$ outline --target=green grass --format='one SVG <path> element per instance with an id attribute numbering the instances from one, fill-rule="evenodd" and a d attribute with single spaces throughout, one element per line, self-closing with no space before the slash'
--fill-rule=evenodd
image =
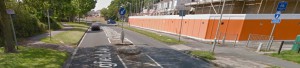
<path id="1" fill-rule="evenodd" d="M 86 24 L 74 23 L 67 23 L 75 28 L 72 28 L 74 29 L 68 31 L 57 34 L 53 36 L 52 37 L 51 39 L 53 40 L 50 40 L 50 37 L 44 38 L 41 40 L 43 42 L 55 44 L 71 45 L 75 46 L 84 34 L 88 27 Z"/>
<path id="2" fill-rule="evenodd" d="M 195 51 L 191 51 L 190 54 L 191 55 L 196 57 L 203 58 L 207 60 L 215 60 L 216 59 L 212 53 L 208 51 L 204 51 L 194 50 Z"/>
<path id="3" fill-rule="evenodd" d="M 38 48 L 20 47 L 19 48 L 19 53 L 4 53 L 3 50 L 5 49 L 1 48 L 0 49 L 0 68 L 61 68 L 65 61 L 66 59 L 67 61 L 68 56 L 67 52 L 63 52 L 49 49 Z"/>
<path id="4" fill-rule="evenodd" d="M 147 36 L 162 42 L 170 45 L 178 44 L 182 44 L 186 43 L 182 41 L 180 43 L 177 39 L 166 36 L 161 35 L 154 33 L 143 30 L 138 29 L 129 27 L 123 27 L 126 29 L 139 33 Z"/>
<path id="5" fill-rule="evenodd" d="M 300 64 L 300 53 L 296 53 L 298 52 L 287 50 L 289 51 L 282 51 L 281 54 L 278 55 L 277 53 L 270 54 L 270 56 L 271 56 L 283 59 L 284 60 L 295 62 L 299 64 Z"/>
<path id="6" fill-rule="evenodd" d="M 271 65 L 269 65 L 271 66 L 266 68 L 280 68 L 282 67 Z"/>

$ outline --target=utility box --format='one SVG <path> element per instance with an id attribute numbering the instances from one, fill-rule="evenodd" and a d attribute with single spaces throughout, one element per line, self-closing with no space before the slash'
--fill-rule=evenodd
<path id="1" fill-rule="evenodd" d="M 297 36 L 292 48 L 293 51 L 298 51 L 300 47 L 300 35 Z"/>

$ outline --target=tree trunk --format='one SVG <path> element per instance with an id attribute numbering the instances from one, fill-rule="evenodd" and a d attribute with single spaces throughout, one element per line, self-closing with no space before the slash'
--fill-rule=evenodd
<path id="1" fill-rule="evenodd" d="M 12 29 L 11 24 L 12 23 L 10 18 L 8 14 L 6 12 L 6 6 L 4 2 L 4 0 L 0 0 L 0 19 L 1 17 L 0 24 L 1 28 L 0 28 L 2 32 L 1 32 L 3 36 L 5 44 L 4 47 L 5 47 L 4 52 L 7 53 L 12 53 L 16 52 L 15 46 L 14 42 Z"/>

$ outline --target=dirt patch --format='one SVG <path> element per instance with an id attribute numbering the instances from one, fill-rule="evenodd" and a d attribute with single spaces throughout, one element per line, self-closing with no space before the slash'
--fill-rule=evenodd
<path id="1" fill-rule="evenodd" d="M 50 44 L 42 42 L 27 41 L 23 42 L 21 42 L 20 45 L 27 47 L 42 48 L 54 49 L 55 50 L 68 52 L 70 54 L 74 51 L 74 47 L 67 45 L 54 44 Z"/>

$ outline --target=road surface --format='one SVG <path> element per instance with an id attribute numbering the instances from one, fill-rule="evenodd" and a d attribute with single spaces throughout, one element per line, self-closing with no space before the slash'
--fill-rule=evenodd
<path id="1" fill-rule="evenodd" d="M 101 31 L 91 31 L 89 30 L 84 37 L 78 47 L 77 51 L 75 51 L 73 56 L 72 56 L 70 64 L 68 68 L 215 68 L 213 65 L 203 60 L 199 60 L 191 57 L 185 54 L 167 47 L 168 45 L 165 44 L 148 37 L 145 36 L 131 31 L 125 30 L 125 40 L 129 41 L 129 42 L 133 43 L 133 45 L 141 50 L 141 54 L 137 55 L 129 55 L 121 54 L 117 51 L 118 47 L 118 46 L 114 45 L 112 39 L 117 36 L 120 36 L 121 30 L 121 28 L 113 26 L 107 26 L 103 24 L 101 24 Z"/>

